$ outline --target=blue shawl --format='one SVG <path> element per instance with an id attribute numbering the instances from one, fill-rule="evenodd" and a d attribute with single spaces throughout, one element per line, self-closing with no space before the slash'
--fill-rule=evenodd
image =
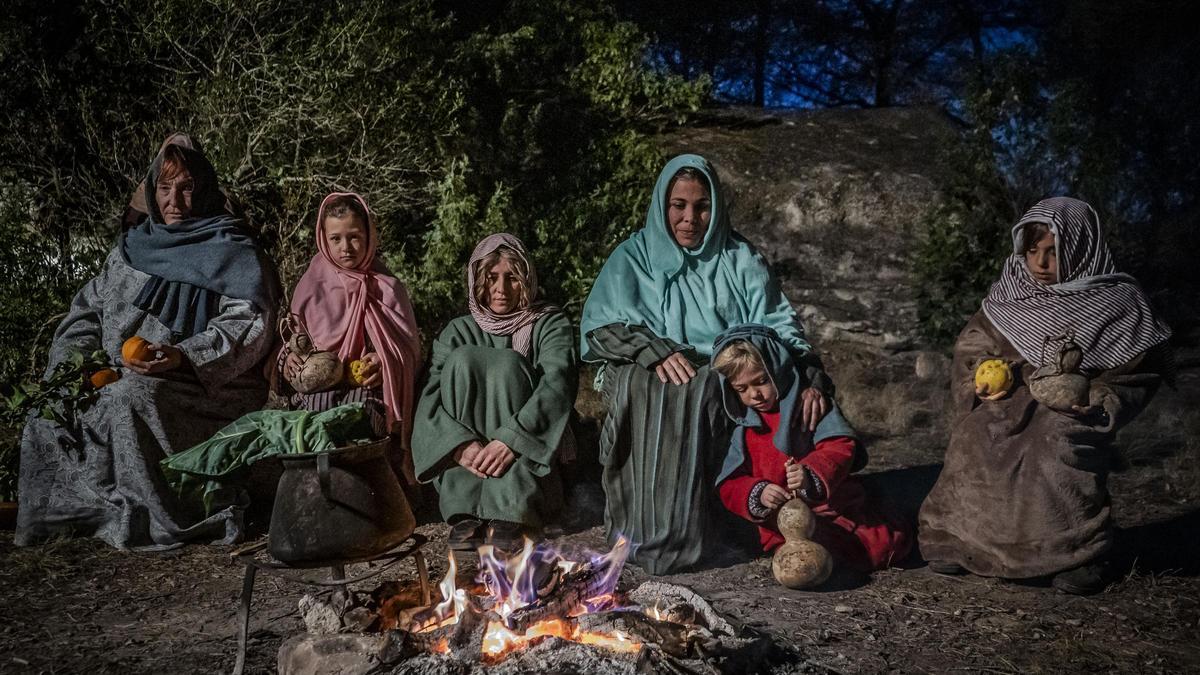
<path id="1" fill-rule="evenodd" d="M 801 391 L 809 386 L 782 338 L 771 328 L 760 325 L 739 325 L 726 330 L 717 338 L 713 351 L 714 356 L 731 343 L 739 340 L 748 342 L 757 350 L 779 394 L 780 424 L 773 437 L 773 444 L 781 453 L 799 459 L 811 451 L 816 443 L 827 438 L 838 436 L 856 437 L 855 433 L 843 416 L 835 402 L 831 402 L 831 408 L 812 433 L 802 428 L 797 412 Z M 731 438 L 730 447 L 720 470 L 716 483 L 723 481 L 744 463 L 746 455 L 745 432 L 746 428 L 763 429 L 763 421 L 758 412 L 744 405 L 728 383 L 724 375 L 720 375 L 723 409 L 737 426 Z M 854 471 L 866 464 L 866 453 L 857 442 Z"/>
<path id="2" fill-rule="evenodd" d="M 171 331 L 174 342 L 206 330 L 209 321 L 217 315 L 221 296 L 250 300 L 263 312 L 274 312 L 280 295 L 279 283 L 273 265 L 240 220 L 224 211 L 225 198 L 218 188 L 215 168 L 187 137 L 176 135 L 165 144 L 151 165 L 143 187 L 149 217 L 121 235 L 118 246 L 132 267 L 151 276 L 133 302 L 137 307 L 155 315 Z M 170 225 L 165 224 L 156 201 L 156 188 L 166 148 L 172 145 L 180 148 L 195 184 L 192 205 L 192 217 Z"/>
<path id="3" fill-rule="evenodd" d="M 715 337 L 729 326 L 753 322 L 773 327 L 790 348 L 801 354 L 812 349 L 805 339 L 802 326 L 761 255 L 730 227 L 724 196 L 715 169 L 701 156 L 684 154 L 669 161 L 657 179 L 644 227 L 616 248 L 602 268 L 585 303 L 581 323 L 581 354 L 584 361 L 599 361 L 591 353 L 586 336 L 595 329 L 611 324 L 642 325 L 658 336 L 691 346 L 700 357 L 711 355 Z M 701 247 L 691 250 L 676 244 L 666 220 L 667 190 L 675 173 L 683 167 L 694 167 L 708 177 L 711 188 L 711 221 Z"/>

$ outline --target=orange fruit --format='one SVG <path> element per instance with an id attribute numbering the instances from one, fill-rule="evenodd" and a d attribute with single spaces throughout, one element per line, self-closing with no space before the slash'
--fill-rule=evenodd
<path id="1" fill-rule="evenodd" d="M 364 360 L 358 359 L 351 362 L 347 371 L 349 380 L 358 386 L 362 386 L 367 376 L 365 372 L 369 363 Z"/>
<path id="2" fill-rule="evenodd" d="M 120 379 L 120 375 L 115 369 L 109 368 L 105 368 L 95 372 L 90 376 L 89 381 L 94 388 L 99 389 Z"/>
<path id="3" fill-rule="evenodd" d="M 155 359 L 155 352 L 149 349 L 149 342 L 140 336 L 135 335 L 127 339 L 123 344 L 121 353 L 123 362 L 128 362 L 134 359 L 142 361 L 151 361 Z"/>

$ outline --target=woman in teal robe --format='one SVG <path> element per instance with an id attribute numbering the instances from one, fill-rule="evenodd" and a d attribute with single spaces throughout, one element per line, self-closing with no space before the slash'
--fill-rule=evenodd
<path id="1" fill-rule="evenodd" d="M 475 249 L 467 268 L 469 314 L 451 321 L 435 341 L 428 380 L 417 405 L 412 444 L 417 480 L 434 483 L 439 495 L 440 511 L 452 527 L 448 544 L 454 550 L 473 550 L 485 542 L 508 551 L 520 546 L 522 536 L 538 529 L 554 505 L 554 496 L 562 494 L 556 467 L 560 447 L 569 436 L 568 425 L 577 387 L 577 357 L 574 327 L 560 309 L 538 301 L 537 277 L 521 242 L 510 234 L 497 234 L 484 239 Z"/>
<path id="2" fill-rule="evenodd" d="M 714 339 L 727 327 L 754 322 L 772 327 L 805 368 L 815 387 L 828 394 L 830 389 L 798 319 L 763 257 L 731 227 L 717 173 L 703 157 L 683 154 L 669 161 L 657 179 L 644 227 L 615 249 L 600 273 L 585 304 L 581 324 L 583 360 L 600 365 L 596 382 L 609 408 L 601 433 L 601 459 L 607 502 L 605 520 L 610 541 L 623 533 L 635 547 L 631 560 L 653 574 L 675 572 L 700 562 L 705 551 L 706 529 L 714 503 L 714 478 L 728 445 L 730 429 L 722 409 L 718 377 L 708 367 Z M 813 406 L 827 406 L 827 397 Z"/>

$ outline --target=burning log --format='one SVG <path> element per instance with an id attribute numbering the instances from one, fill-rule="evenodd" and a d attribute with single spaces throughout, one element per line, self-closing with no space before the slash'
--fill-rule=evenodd
<path id="1" fill-rule="evenodd" d="M 480 661 L 483 651 L 483 641 L 489 622 L 497 618 L 489 612 L 484 612 L 473 598 L 469 598 L 467 603 L 458 614 L 458 619 L 449 638 L 448 645 L 450 652 L 456 659 L 467 662 Z"/>
<path id="2" fill-rule="evenodd" d="M 604 565 L 583 564 L 577 569 L 561 576 L 552 593 L 537 598 L 528 604 L 513 610 L 508 616 L 506 622 L 507 627 L 517 633 L 523 633 L 531 626 L 540 621 L 573 616 L 587 609 L 588 602 L 611 593 L 611 580 L 608 567 Z"/>
<path id="3" fill-rule="evenodd" d="M 693 591 L 685 587 L 660 582 L 646 581 L 627 595 L 628 600 L 641 606 L 654 609 L 660 618 L 687 624 L 692 623 L 706 627 L 715 635 L 735 636 L 736 632 L 732 625 L 720 616 L 707 601 Z"/>
<path id="4" fill-rule="evenodd" d="M 680 658 L 690 656 L 688 626 L 668 621 L 658 620 L 638 610 L 622 610 L 582 614 L 574 619 L 575 624 L 580 630 L 611 634 L 621 634 L 635 642 L 643 644 L 656 644 L 666 653 Z"/>

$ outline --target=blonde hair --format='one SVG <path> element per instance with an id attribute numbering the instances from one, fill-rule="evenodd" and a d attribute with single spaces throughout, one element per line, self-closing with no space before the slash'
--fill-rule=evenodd
<path id="1" fill-rule="evenodd" d="M 519 255 L 508 246 L 500 246 L 477 262 L 474 269 L 474 298 L 480 307 L 485 309 L 489 307 L 488 275 L 491 270 L 502 258 L 509 262 L 520 282 L 520 297 L 515 311 L 527 309 L 534 299 L 530 295 L 530 278 L 528 264 L 524 258 Z"/>
<path id="2" fill-rule="evenodd" d="M 731 342 L 719 352 L 714 359 L 712 368 L 728 379 L 732 379 L 748 369 L 757 368 L 765 372 L 766 367 L 757 349 L 749 342 L 745 340 L 736 340 Z"/>

